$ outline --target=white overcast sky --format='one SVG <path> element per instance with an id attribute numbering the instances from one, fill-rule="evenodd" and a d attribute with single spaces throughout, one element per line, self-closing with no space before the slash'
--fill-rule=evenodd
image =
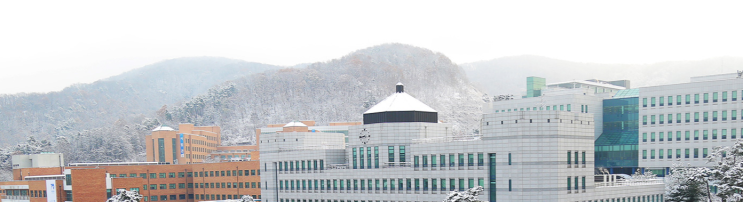
<path id="1" fill-rule="evenodd" d="M 369 46 L 393 42 L 415 45 L 445 54 L 458 64 L 515 55 L 531 54 L 582 62 L 619 63 L 650 63 L 671 60 L 692 60 L 720 56 L 743 56 L 743 3 L 732 1 L 468 1 L 399 1 L 121 1 L 0 1 L 0 94 L 58 91 L 74 83 L 88 83 L 162 60 L 190 56 L 218 56 L 277 65 L 290 65 L 330 60 Z"/>

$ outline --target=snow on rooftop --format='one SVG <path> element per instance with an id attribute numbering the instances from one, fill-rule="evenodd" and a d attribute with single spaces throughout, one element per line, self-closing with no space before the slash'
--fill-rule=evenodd
<path id="1" fill-rule="evenodd" d="M 173 128 L 163 125 L 160 126 L 152 130 L 153 132 L 156 131 L 176 131 Z"/>
<path id="2" fill-rule="evenodd" d="M 411 111 L 434 112 L 438 112 L 417 99 L 404 92 L 400 93 L 395 93 L 385 99 L 368 110 L 364 114 L 392 111 Z"/>
<path id="3" fill-rule="evenodd" d="M 301 122 L 297 121 L 293 121 L 285 125 L 283 126 L 285 127 L 306 127 L 308 126 L 304 124 Z"/>
<path id="4" fill-rule="evenodd" d="M 574 80 L 572 81 L 560 82 L 547 84 L 547 86 L 551 86 L 556 85 L 574 83 L 578 83 L 582 84 L 589 85 L 597 86 L 606 88 L 619 89 L 619 90 L 626 89 L 625 87 L 613 85 L 612 84 L 600 83 L 588 81 L 578 80 Z"/>

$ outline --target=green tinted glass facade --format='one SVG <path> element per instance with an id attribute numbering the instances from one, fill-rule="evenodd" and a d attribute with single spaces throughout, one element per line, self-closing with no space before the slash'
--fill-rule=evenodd
<path id="1" fill-rule="evenodd" d="M 639 114 L 638 108 L 640 100 L 636 97 L 630 97 L 628 98 L 608 99 L 603 101 L 603 132 L 595 142 L 595 167 L 603 167 L 608 169 L 614 173 L 626 173 L 631 174 L 638 165 L 638 154 Z"/>
<path id="2" fill-rule="evenodd" d="M 531 76 L 533 77 L 527 77 L 527 93 L 526 97 L 537 97 L 541 96 L 541 90 L 546 87 L 546 80 L 545 78 L 535 77 Z"/>

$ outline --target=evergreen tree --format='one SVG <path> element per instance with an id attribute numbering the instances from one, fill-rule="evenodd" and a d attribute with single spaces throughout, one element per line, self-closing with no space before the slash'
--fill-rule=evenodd
<path id="1" fill-rule="evenodd" d="M 707 192 L 705 183 L 699 169 L 682 167 L 678 164 L 671 168 L 671 174 L 667 176 L 666 190 L 665 197 L 665 201 L 672 202 L 689 202 L 706 201 Z"/>

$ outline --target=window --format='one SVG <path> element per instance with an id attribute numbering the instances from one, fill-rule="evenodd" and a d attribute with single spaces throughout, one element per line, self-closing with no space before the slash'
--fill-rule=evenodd
<path id="1" fill-rule="evenodd" d="M 419 156 L 414 156 L 414 167 L 417 168 L 419 167 Z"/>
<path id="2" fill-rule="evenodd" d="M 651 97 L 651 107 L 655 107 L 656 105 L 656 98 L 655 97 Z"/>
<path id="3" fill-rule="evenodd" d="M 707 148 L 703 148 L 703 155 L 702 153 L 703 157 L 703 158 L 707 158 L 708 153 L 708 149 Z"/>
<path id="4" fill-rule="evenodd" d="M 450 154 L 449 157 L 449 167 L 455 167 L 455 158 L 453 154 Z"/>
<path id="5" fill-rule="evenodd" d="M 698 148 L 694 148 L 694 158 L 698 158 L 699 156 L 699 149 Z"/>
<path id="6" fill-rule="evenodd" d="M 694 115 L 694 120 L 695 118 L 694 122 L 699 122 L 699 112 L 695 112 Z"/>
<path id="7" fill-rule="evenodd" d="M 690 131 L 685 131 L 685 140 L 688 140 L 686 141 L 690 140 Z"/>
<path id="8" fill-rule="evenodd" d="M 379 168 L 379 149 L 376 145 L 374 148 L 374 168 Z"/>
<path id="9" fill-rule="evenodd" d="M 703 140 L 707 140 L 708 138 L 708 130 L 703 130 Z"/>
<path id="10" fill-rule="evenodd" d="M 696 130 L 694 132 L 694 140 L 699 140 L 699 132 L 700 131 Z"/>
<path id="11" fill-rule="evenodd" d="M 676 149 L 676 158 L 679 159 L 681 158 L 681 149 Z"/>
<path id="12" fill-rule="evenodd" d="M 685 123 L 690 123 L 690 113 L 685 113 Z"/>
<path id="13" fill-rule="evenodd" d="M 673 114 L 669 114 L 667 115 L 668 117 L 667 122 L 668 124 L 672 124 L 673 122 L 672 117 L 673 119 Z"/>
<path id="14" fill-rule="evenodd" d="M 682 118 L 681 113 L 677 113 L 676 119 L 676 123 L 681 123 Z"/>
<path id="15" fill-rule="evenodd" d="M 737 120 L 737 110 L 732 110 L 731 113 L 731 120 Z"/>
<path id="16" fill-rule="evenodd" d="M 464 154 L 458 154 L 458 166 L 464 166 Z"/>
<path id="17" fill-rule="evenodd" d="M 664 98 L 665 97 L 661 96 L 659 98 L 659 106 L 664 106 Z"/>
<path id="18" fill-rule="evenodd" d="M 676 141 L 681 141 L 681 131 L 677 131 L 676 134 Z M 687 139 L 688 141 L 688 136 Z"/>
<path id="19" fill-rule="evenodd" d="M 695 94 L 694 97 L 694 104 L 699 104 L 699 97 L 700 99 L 699 94 Z"/>
<path id="20" fill-rule="evenodd" d="M 672 131 L 668 131 L 667 134 L 667 141 L 672 141 L 673 139 L 673 133 Z M 680 135 L 679 133 L 679 137 L 680 139 Z"/>
<path id="21" fill-rule="evenodd" d="M 722 113 L 722 121 L 727 121 L 727 111 L 722 111 L 721 115 Z M 716 120 L 716 117 L 712 117 L 715 118 Z"/>
<path id="22" fill-rule="evenodd" d="M 352 162 L 353 160 L 352 165 L 353 169 L 357 169 L 357 152 L 356 148 L 352 148 Z M 394 162 L 394 157 L 389 157 L 391 158 L 390 162 Z M 393 150 L 394 152 L 394 149 Z"/>
<path id="23" fill-rule="evenodd" d="M 655 142 L 655 138 L 656 140 L 655 136 L 656 138 L 655 132 L 651 132 L 651 142 Z"/>
<path id="24" fill-rule="evenodd" d="M 668 149 L 667 152 L 667 159 L 672 159 L 672 149 Z"/>
<path id="25" fill-rule="evenodd" d="M 709 101 L 709 93 L 705 93 L 703 94 L 704 98 L 704 103 L 708 103 Z"/>
<path id="26" fill-rule="evenodd" d="M 399 146 L 399 161 L 402 162 L 406 162 L 405 159 L 405 146 Z"/>
<path id="27" fill-rule="evenodd" d="M 571 186 L 572 188 L 571 183 L 571 177 L 567 177 L 567 190 L 571 190 Z"/>
<path id="28" fill-rule="evenodd" d="M 725 92 L 722 92 L 722 102 L 726 102 L 727 100 L 727 95 L 728 95 L 727 91 L 723 91 Z"/>
<path id="29" fill-rule="evenodd" d="M 651 125 L 653 125 L 656 123 L 655 119 L 656 121 L 656 116 L 655 115 L 651 115 Z"/>
<path id="30" fill-rule="evenodd" d="M 731 94 L 732 97 L 731 98 L 732 101 L 737 101 L 737 91 L 732 91 Z"/>
<path id="31" fill-rule="evenodd" d="M 658 159 L 664 159 L 664 150 L 663 149 L 659 149 L 658 151 L 659 153 L 658 157 L 660 158 Z"/>
<path id="32" fill-rule="evenodd" d="M 641 158 L 646 159 L 647 159 L 647 150 L 643 150 L 643 157 Z"/>
<path id="33" fill-rule="evenodd" d="M 478 166 L 483 166 L 484 164 L 484 154 L 482 153 L 478 153 Z M 434 164 L 436 163 L 432 161 L 432 164 Z M 435 156 L 433 156 L 433 159 L 435 159 Z"/>
<path id="34" fill-rule="evenodd" d="M 571 151 L 567 151 L 567 164 L 570 165 L 571 165 L 572 161 L 571 160 Z"/>
<path id="35" fill-rule="evenodd" d="M 731 129 L 731 139 L 736 139 L 736 129 Z"/>
<path id="36" fill-rule="evenodd" d="M 718 92 L 713 92 L 713 100 L 712 98 L 713 102 L 714 103 L 718 101 Z"/>
<path id="37" fill-rule="evenodd" d="M 690 156 L 690 149 L 686 148 L 685 151 L 685 158 L 689 158 Z"/>
<path id="38" fill-rule="evenodd" d="M 667 100 L 667 104 L 668 106 L 672 106 L 673 104 L 673 96 L 668 96 Z"/>
<path id="39" fill-rule="evenodd" d="M 664 141 L 664 132 L 659 132 L 658 138 L 660 142 Z"/>
<path id="40" fill-rule="evenodd" d="M 582 153 L 582 164 L 585 165 L 586 163 L 586 153 L 584 150 Z"/>
<path id="41" fill-rule="evenodd" d="M 159 173 L 159 178 L 166 178 L 167 174 L 166 176 L 166 173 Z"/>
<path id="42" fill-rule="evenodd" d="M 647 125 L 647 117 L 645 114 L 643 117 L 643 125 Z"/>
<path id="43" fill-rule="evenodd" d="M 394 146 L 388 146 L 388 162 L 395 162 L 394 159 Z"/>
<path id="44" fill-rule="evenodd" d="M 508 155 L 508 165 L 512 165 L 512 156 L 510 152 Z"/>
<path id="45" fill-rule="evenodd" d="M 474 166 L 474 154 L 468 154 L 468 166 Z"/>
<path id="46" fill-rule="evenodd" d="M 654 149 L 650 151 L 651 155 L 651 159 L 655 159 L 655 149 Z"/>
<path id="47" fill-rule="evenodd" d="M 647 107 L 648 102 L 647 104 L 647 98 L 643 98 L 643 107 Z"/>
<path id="48" fill-rule="evenodd" d="M 712 121 L 717 121 L 718 119 L 717 120 L 718 116 L 718 111 L 713 111 L 713 117 Z M 705 116 L 705 121 L 707 121 L 706 118 Z"/>
<path id="49" fill-rule="evenodd" d="M 642 134 L 643 136 L 642 140 L 643 138 L 643 142 L 647 142 L 647 133 L 644 133 Z"/>
<path id="50" fill-rule="evenodd" d="M 440 167 L 446 167 L 446 155 L 440 155 Z"/>
<path id="51" fill-rule="evenodd" d="M 564 105 L 560 105 L 560 111 L 564 111 Z"/>
<path id="52" fill-rule="evenodd" d="M 569 111 L 570 113 L 571 109 L 571 104 L 567 104 L 567 111 Z"/>

